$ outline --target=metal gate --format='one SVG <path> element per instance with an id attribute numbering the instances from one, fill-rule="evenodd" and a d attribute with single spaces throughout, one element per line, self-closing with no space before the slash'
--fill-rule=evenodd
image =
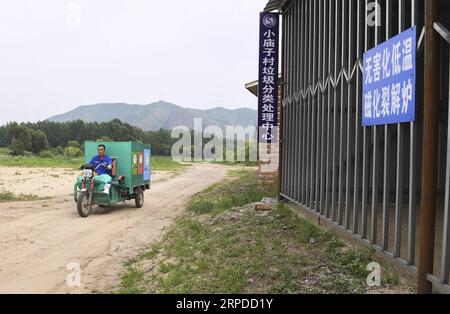
<path id="1" fill-rule="evenodd" d="M 350 233 L 362 241 L 385 253 L 413 272 L 417 270 L 418 227 L 420 215 L 420 191 L 422 155 L 423 117 L 423 78 L 424 0 L 294 0 L 285 2 L 283 9 L 283 67 L 284 85 L 282 133 L 283 137 L 281 195 L 285 198 L 299 204 Z M 365 51 L 414 25 L 418 26 L 417 59 L 416 122 L 368 127 L 361 127 L 362 57 Z M 450 237 L 449 226 L 450 157 L 450 134 L 448 112 L 448 45 L 442 41 L 441 66 L 439 141 L 438 209 L 436 230 L 435 273 L 429 275 L 429 280 L 448 290 Z M 371 25 L 369 12 L 376 8 L 380 8 L 378 25 Z M 443 37 L 449 40 L 444 25 L 437 25 Z"/>

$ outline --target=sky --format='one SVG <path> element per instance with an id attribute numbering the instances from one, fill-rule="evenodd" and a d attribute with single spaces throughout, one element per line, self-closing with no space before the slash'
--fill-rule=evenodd
<path id="1" fill-rule="evenodd" d="M 163 100 L 185 107 L 204 109 L 220 106 L 228 108 L 247 107 L 257 109 L 257 99 L 244 88 L 245 83 L 257 79 L 258 37 L 258 12 L 264 8 L 266 0 L 100 0 L 0 0 L 0 125 L 10 121 L 38 121 L 66 112 L 79 106 L 99 103 L 122 102 L 133 104 L 145 104 Z"/>

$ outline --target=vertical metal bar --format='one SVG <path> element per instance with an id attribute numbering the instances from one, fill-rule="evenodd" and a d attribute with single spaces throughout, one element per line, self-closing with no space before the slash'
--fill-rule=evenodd
<path id="1" fill-rule="evenodd" d="M 285 194 L 289 196 L 289 178 L 290 174 L 289 171 L 291 155 L 290 144 L 290 136 L 291 138 L 290 127 L 289 102 L 288 100 L 290 96 L 289 93 L 289 86 L 290 80 L 289 69 L 292 61 L 289 54 L 290 44 L 288 33 L 289 31 L 289 11 L 287 11 L 285 15 L 285 27 L 286 31 L 285 38 L 285 44 L 286 50 L 284 53 L 286 61 L 285 65 L 286 67 L 285 77 L 283 89 L 284 89 L 284 94 L 285 102 L 284 100 L 285 130 L 286 130 L 284 138 L 284 148 L 286 157 L 284 164 L 285 165 L 284 170 L 285 174 L 284 176 Z"/>
<path id="2" fill-rule="evenodd" d="M 297 139 L 296 137 L 297 131 L 296 117 L 297 113 L 297 104 L 295 100 L 291 102 L 292 129 L 292 180 L 291 185 L 292 183 L 292 189 L 291 198 L 295 200 L 296 190 L 296 159 Z M 291 97 L 293 97 L 295 92 L 294 85 L 295 81 L 293 77 L 292 84 Z M 294 62 L 292 65 L 293 69 L 294 67 Z M 293 72 L 294 74 L 294 69 Z"/>
<path id="3" fill-rule="evenodd" d="M 310 88 L 310 103 L 312 115 L 311 116 L 312 123 L 311 144 L 311 187 L 310 206 L 311 210 L 315 210 L 315 194 L 316 162 L 316 135 L 318 130 L 316 117 L 317 113 L 316 98 L 314 94 L 314 84 L 316 80 L 317 55 L 316 44 L 317 31 L 316 24 L 316 5 L 317 1 L 312 1 L 313 3 L 311 13 L 311 21 L 313 33 L 312 40 L 312 77 L 309 83 Z"/>
<path id="4" fill-rule="evenodd" d="M 367 131 L 367 127 L 363 127 L 363 161 L 362 196 L 362 237 L 367 239 L 367 213 L 368 183 L 369 179 L 368 166 L 368 149 L 369 143 Z M 365 27 L 364 25 L 365 33 L 365 38 L 364 51 L 367 51 L 369 47 L 368 21 L 367 13 L 365 13 Z M 367 12 L 368 0 L 366 0 L 365 2 L 364 13 Z"/>
<path id="5" fill-rule="evenodd" d="M 299 112 L 299 103 L 296 101 L 294 101 L 293 104 L 294 128 L 294 142 L 295 150 L 294 148 L 295 156 L 293 156 L 294 163 L 294 167 L 293 171 L 294 175 L 294 188 L 293 199 L 297 201 L 298 190 L 299 186 L 298 185 L 298 159 L 295 157 L 298 156 L 299 140 L 298 142 L 299 126 L 298 120 Z M 295 88 L 294 87 L 293 95 L 295 94 L 297 89 Z M 295 95 L 294 98 L 295 100 Z"/>
<path id="6" fill-rule="evenodd" d="M 347 83 L 347 128 L 346 173 L 345 208 L 345 225 L 346 229 L 350 229 L 350 197 L 352 185 L 351 179 L 353 167 L 351 160 L 352 160 L 351 152 L 353 148 L 352 143 L 354 136 L 352 133 L 352 128 L 353 104 L 352 106 L 353 96 L 354 81 L 351 77 L 351 81 Z M 353 0 L 348 0 L 348 18 L 349 22 L 348 35 L 348 68 L 347 66 L 348 75 L 350 76 L 352 72 L 354 49 L 354 11 Z"/>
<path id="7" fill-rule="evenodd" d="M 292 74 L 291 87 L 291 91 L 290 93 L 292 101 L 291 100 L 292 112 L 292 178 L 291 182 L 292 186 L 292 193 L 291 197 L 295 200 L 297 184 L 297 179 L 296 166 L 297 162 L 296 158 L 297 148 L 297 136 L 296 138 L 297 130 L 297 125 L 296 121 L 297 117 L 297 102 L 295 101 L 296 83 L 296 46 L 295 25 L 296 21 L 295 16 L 295 8 L 293 4 L 289 8 L 291 12 L 291 19 L 292 19 L 290 27 L 291 27 L 291 53 L 292 57 L 291 68 Z"/>
<path id="8" fill-rule="evenodd" d="M 403 170 L 404 146 L 404 134 L 402 124 L 397 124 L 397 152 L 396 195 L 395 222 L 395 241 L 394 256 L 399 258 L 401 251 L 401 242 L 402 222 L 403 200 Z M 405 1 L 403 0 L 399 0 L 398 5 L 399 15 L 399 19 L 398 32 L 401 33 L 405 26 L 405 13 L 404 15 Z"/>
<path id="9" fill-rule="evenodd" d="M 306 59 L 308 64 L 307 63 L 306 69 L 307 73 L 306 78 L 305 90 L 304 90 L 307 97 L 304 99 L 306 108 L 306 119 L 307 123 L 306 138 L 306 146 L 307 144 L 306 153 L 306 194 L 305 205 L 309 206 L 310 179 L 310 136 L 311 132 L 310 115 L 309 97 L 307 88 L 309 87 L 311 62 L 310 43 L 311 32 L 310 23 L 309 10 L 310 12 L 310 0 L 307 0 L 306 7 L 305 17 L 307 33 L 306 32 L 307 38 L 306 42 L 307 46 L 305 57 L 305 61 Z"/>
<path id="10" fill-rule="evenodd" d="M 302 51 L 303 41 L 299 38 L 301 38 L 301 24 L 302 22 L 300 17 L 301 9 L 301 3 L 297 1 L 297 6 L 295 16 L 296 21 L 297 19 L 297 34 L 295 34 L 296 38 L 299 39 L 298 53 L 296 57 L 296 62 L 298 65 L 296 69 L 298 76 L 298 83 L 296 87 L 296 96 L 300 95 L 302 87 L 302 81 L 303 79 L 301 73 L 302 61 L 301 57 L 302 55 Z M 297 139 L 299 148 L 299 152 L 297 156 L 301 156 L 302 149 L 301 136 L 304 131 L 304 127 L 301 121 L 302 117 L 302 112 L 301 101 L 300 97 L 296 97 L 298 98 L 298 113 L 299 111 L 298 120 L 299 133 Z M 298 158 L 297 162 L 298 172 L 297 176 L 298 184 L 298 188 L 297 201 L 301 202 L 302 180 L 302 175 L 301 158 Z"/>
<path id="11" fill-rule="evenodd" d="M 306 136 L 307 132 L 306 117 L 306 106 L 301 93 L 299 93 L 299 100 L 301 104 L 302 120 L 302 136 L 301 134 L 302 142 L 301 166 L 302 178 L 301 176 L 302 188 L 301 203 L 305 205 L 306 197 Z M 302 78 L 301 91 L 304 91 L 305 87 L 307 83 L 306 74 L 306 52 L 306 30 L 305 14 L 306 8 L 306 1 L 301 1 L 301 30 L 300 34 L 302 43 L 301 55 L 300 58 L 302 66 L 301 71 Z"/>
<path id="12" fill-rule="evenodd" d="M 303 97 L 303 95 L 300 95 L 303 106 L 304 123 L 305 129 L 303 136 L 304 143 L 303 162 L 303 180 L 304 184 L 303 193 L 303 204 L 307 206 L 308 178 L 308 157 L 307 159 L 308 153 L 308 126 L 308 110 L 307 101 Z M 303 75 L 304 79 L 303 88 L 303 92 L 307 92 L 306 91 L 308 84 L 308 60 L 307 62 L 308 54 L 308 44 L 307 37 L 309 33 L 308 30 L 307 10 L 308 6 L 307 0 L 304 0 L 303 3 L 303 35 L 304 48 L 303 51 Z"/>
<path id="13" fill-rule="evenodd" d="M 328 59 L 327 68 L 329 73 L 329 77 L 327 89 L 327 104 L 328 108 L 327 113 L 327 145 L 326 178 L 326 194 L 325 198 L 326 208 L 326 217 L 330 217 L 331 213 L 331 208 L 330 197 L 331 191 L 330 186 L 332 181 L 330 177 L 331 159 L 331 139 L 332 135 L 331 132 L 331 94 L 332 90 L 331 83 L 331 59 L 332 45 L 331 43 L 332 39 L 333 11 L 335 7 L 333 1 L 329 1 L 329 9 L 328 38 Z"/>
<path id="14" fill-rule="evenodd" d="M 294 152 L 294 143 L 295 139 L 293 135 L 294 127 L 294 117 L 293 110 L 294 106 L 293 97 L 293 65 L 294 61 L 293 46 L 293 33 L 292 29 L 293 19 L 292 9 L 290 7 L 289 12 L 289 33 L 288 31 L 289 39 L 289 67 L 288 69 L 289 73 L 289 77 L 287 82 L 288 86 L 288 95 L 290 100 L 288 109 L 289 117 L 289 154 L 290 158 L 289 165 L 289 197 L 293 197 L 294 191 L 293 182 L 294 178 L 294 174 L 293 167 L 295 159 Z"/>
<path id="15" fill-rule="evenodd" d="M 438 141 L 439 88 L 439 41 L 437 33 L 433 30 L 433 24 L 437 19 L 439 15 L 439 0 L 429 0 L 425 2 L 425 41 L 424 74 L 424 100 L 423 117 L 424 121 L 423 146 L 423 152 L 421 200 L 420 249 L 419 254 L 418 281 L 418 293 L 432 293 L 432 286 L 431 282 L 427 280 L 427 275 L 432 274 L 433 268 L 436 205 L 437 187 L 437 165 Z"/>
<path id="16" fill-rule="evenodd" d="M 308 163 L 309 143 L 308 138 L 310 130 L 309 119 L 309 109 L 307 101 L 307 98 L 301 98 L 304 103 L 305 125 L 306 127 L 304 137 L 305 135 L 305 145 L 304 166 L 305 172 L 304 176 L 305 184 L 305 188 L 304 205 L 307 206 L 308 200 L 308 190 L 309 192 L 308 183 L 308 173 L 309 167 Z M 308 78 L 309 72 L 308 70 L 309 66 L 308 57 L 309 59 L 308 50 L 308 38 L 310 34 L 308 26 L 308 4 L 309 0 L 305 0 L 304 9 L 304 40 L 305 46 L 304 61 L 305 81 L 303 89 L 303 93 L 307 93 L 307 87 L 309 82 Z"/>
<path id="17" fill-rule="evenodd" d="M 409 178 L 410 178 L 409 185 L 409 197 L 408 220 L 408 264 L 415 265 L 416 227 L 416 211 L 417 205 L 416 194 L 416 175 L 417 171 L 416 162 L 417 140 L 415 122 L 410 122 L 410 149 Z M 411 7 L 411 24 L 414 25 L 416 24 L 417 5 L 417 0 L 412 0 Z"/>
<path id="18" fill-rule="evenodd" d="M 360 127 L 359 113 L 361 109 L 360 108 L 360 99 L 361 95 L 360 90 L 360 70 L 357 64 L 356 75 L 356 80 L 355 87 L 356 85 L 355 96 L 355 126 L 354 149 L 355 153 L 354 172 L 354 187 L 353 210 L 353 225 L 352 229 L 355 234 L 359 232 L 358 224 L 359 218 L 359 197 L 360 181 L 361 174 L 357 171 L 362 170 L 359 165 L 360 137 L 359 133 Z M 361 9 L 361 1 L 357 0 L 357 9 L 356 14 L 357 18 L 356 39 L 357 37 L 356 52 L 356 60 L 360 60 L 361 52 L 361 33 L 360 35 L 361 27 L 361 16 L 363 16 Z"/>
<path id="19" fill-rule="evenodd" d="M 341 0 L 341 10 L 340 23 L 338 23 L 340 26 L 340 45 L 341 49 L 339 66 L 338 70 L 341 74 L 340 87 L 340 110 L 339 133 L 339 156 L 338 185 L 337 208 L 337 224 L 342 225 L 343 216 L 342 213 L 343 176 L 343 172 L 344 164 L 343 166 L 344 142 L 344 120 L 345 104 L 344 95 L 345 75 L 343 75 L 343 71 L 345 71 L 344 63 L 345 61 L 345 25 L 344 21 L 346 21 L 345 0 Z"/>
<path id="20" fill-rule="evenodd" d="M 295 140 L 295 103 L 294 99 L 295 83 L 295 47 L 294 28 L 295 20 L 293 12 L 293 7 L 292 4 L 289 8 L 290 14 L 290 51 L 291 55 L 290 72 L 291 73 L 289 82 L 290 90 L 289 94 L 291 99 L 290 107 L 291 121 L 291 165 L 291 180 L 290 184 L 291 186 L 291 190 L 290 197 L 295 199 Z"/>
<path id="21" fill-rule="evenodd" d="M 287 86 L 289 101 L 287 105 L 288 118 L 289 122 L 289 149 L 288 184 L 289 188 L 288 189 L 288 193 L 289 197 L 292 197 L 292 179 L 293 173 L 292 168 L 293 158 L 292 141 L 293 143 L 292 126 L 292 67 L 292 34 L 291 36 L 292 30 L 291 26 L 292 20 L 292 15 L 289 9 L 288 18 L 288 56 L 289 60 L 288 65 L 288 77 L 286 82 Z"/>
<path id="22" fill-rule="evenodd" d="M 292 125 L 291 120 L 291 103 L 287 102 L 285 107 L 286 113 L 286 127 L 287 125 L 286 140 L 287 152 L 288 158 L 286 166 L 287 176 L 286 174 L 287 186 L 286 193 L 289 197 L 291 194 L 291 187 L 290 183 L 291 171 L 291 165 L 292 155 L 291 146 L 292 136 L 291 129 Z"/>
<path id="23" fill-rule="evenodd" d="M 286 194 L 286 170 L 285 172 L 286 158 L 287 154 L 285 152 L 286 145 L 285 144 L 286 125 L 285 122 L 285 103 L 284 99 L 285 91 L 285 87 L 284 83 L 285 79 L 285 71 L 286 63 L 285 65 L 286 56 L 285 58 L 286 48 L 286 43 L 285 38 L 286 30 L 285 13 L 282 16 L 282 41 L 281 45 L 282 49 L 281 56 L 281 82 L 283 82 L 282 89 L 281 97 L 280 116 L 280 126 L 281 134 L 280 132 L 279 165 L 279 194 L 281 193 Z M 281 198 L 279 195 L 279 201 Z"/>
<path id="24" fill-rule="evenodd" d="M 389 125 L 384 125 L 384 157 L 383 180 L 383 192 L 382 223 L 383 223 L 382 230 L 382 247 L 384 250 L 388 250 L 389 232 L 390 210 L 389 205 L 390 187 L 389 183 L 390 167 L 390 153 L 389 155 L 390 142 Z M 390 13 L 392 8 L 390 0 L 386 0 L 386 16 L 385 37 L 386 41 L 390 36 L 390 31 L 391 17 Z"/>
<path id="25" fill-rule="evenodd" d="M 300 41 L 297 40 L 298 28 L 298 20 L 297 16 L 298 2 L 296 2 L 290 7 L 293 12 L 293 21 L 294 19 L 293 27 L 294 49 L 294 60 L 293 65 L 294 77 L 294 81 L 292 94 L 294 98 L 298 90 L 299 77 L 298 74 L 298 62 L 297 58 L 299 50 Z M 299 104 L 296 100 L 294 103 L 294 136 L 295 156 L 299 156 L 299 125 L 298 121 L 299 113 Z M 298 158 L 294 158 L 294 190 L 293 199 L 297 201 L 299 192 L 299 179 L 298 162 Z"/>
<path id="26" fill-rule="evenodd" d="M 284 44 L 283 42 L 284 49 L 283 58 L 284 68 L 283 97 L 283 156 L 284 154 L 283 163 L 283 193 L 288 196 L 288 162 L 290 157 L 289 154 L 288 137 L 289 139 L 288 125 L 287 106 L 288 106 L 286 98 L 288 94 L 287 87 L 286 83 L 288 78 L 288 53 L 287 36 L 286 36 L 288 29 L 287 18 L 288 20 L 288 13 L 283 13 L 283 34 Z"/>
<path id="27" fill-rule="evenodd" d="M 309 117 L 310 123 L 309 146 L 309 172 L 308 176 L 309 180 L 309 193 L 308 197 L 309 201 L 308 204 L 309 208 L 313 208 L 314 172 L 314 133 L 315 129 L 314 116 L 313 97 L 311 91 L 308 94 Z M 314 50 L 314 38 L 313 13 L 313 0 L 310 0 L 309 5 L 309 30 L 310 34 L 309 39 L 309 74 L 308 85 L 311 89 L 313 83 L 314 75 L 314 57 L 315 59 Z"/>
<path id="28" fill-rule="evenodd" d="M 331 218 L 334 222 L 336 211 L 336 203 L 335 205 L 336 197 L 336 172 L 337 162 L 336 164 L 337 156 L 337 113 L 337 85 L 333 86 L 333 142 L 332 177 L 332 188 L 331 211 Z M 338 21 L 340 14 L 338 9 L 340 0 L 336 0 L 335 20 L 335 24 L 334 31 L 335 29 L 334 38 L 334 79 L 336 85 L 338 79 L 338 50 L 337 46 L 338 42 L 338 27 L 339 23 Z"/>
<path id="29" fill-rule="evenodd" d="M 371 229 L 372 235 L 371 239 L 372 243 L 377 244 L 377 236 L 378 230 L 377 217 L 378 219 L 377 212 L 378 190 L 378 173 L 377 169 L 378 157 L 378 148 L 377 127 L 376 125 L 372 127 L 373 135 L 373 148 L 372 163 L 373 161 L 372 168 L 372 196 Z M 378 45 L 378 37 L 379 33 L 378 31 L 378 27 L 375 27 L 375 46 Z M 375 1 L 377 9 L 379 4 L 378 0 Z"/>
<path id="30" fill-rule="evenodd" d="M 325 91 L 321 91 L 322 97 L 322 121 L 321 152 L 322 150 L 321 161 L 321 172 L 320 176 L 321 180 L 320 191 L 320 202 L 321 214 L 324 215 L 326 210 L 325 196 L 326 182 L 326 139 L 328 130 L 326 128 L 326 96 Z M 327 31 L 327 0 L 323 0 L 323 15 L 322 17 L 323 21 L 322 36 L 323 40 L 322 45 L 322 78 L 321 80 L 323 89 L 325 83 L 327 74 L 326 61 L 326 53 Z"/>
<path id="31" fill-rule="evenodd" d="M 315 0 L 315 11 L 314 18 L 315 20 L 316 34 L 315 38 L 316 42 L 316 55 L 317 53 L 316 61 L 317 65 L 316 70 L 316 77 L 313 84 L 316 91 L 315 104 L 317 114 L 316 115 L 316 159 L 315 166 L 316 164 L 315 185 L 315 202 L 314 206 L 316 212 L 320 212 L 319 200 L 320 192 L 320 170 L 321 158 L 320 160 L 321 152 L 320 140 L 321 136 L 321 123 L 320 91 L 318 87 L 318 83 L 320 82 L 321 74 L 321 67 L 322 63 L 320 62 L 321 58 L 321 31 L 320 14 L 322 11 L 321 1 L 319 1 L 317 6 Z"/>
<path id="32" fill-rule="evenodd" d="M 286 137 L 286 149 L 287 153 L 286 172 L 286 194 L 290 197 L 291 185 L 290 187 L 291 177 L 291 162 L 292 158 L 291 143 L 292 136 L 291 131 L 291 126 L 290 101 L 286 101 L 285 107 L 286 113 L 286 130 L 287 128 Z M 290 100 L 291 70 L 291 48 L 290 44 L 291 44 L 289 32 L 290 30 L 290 21 L 291 19 L 289 10 L 286 15 L 287 37 L 287 43 L 286 66 L 286 80 L 285 84 L 286 96 Z"/>
<path id="33" fill-rule="evenodd" d="M 301 160 L 302 146 L 301 140 L 301 136 L 304 130 L 302 122 L 302 106 L 301 99 L 298 99 L 297 106 L 297 129 L 298 131 L 296 139 L 298 147 L 298 152 L 296 160 L 297 170 L 297 178 L 298 186 L 297 190 L 296 199 L 297 202 L 301 202 L 302 178 Z M 301 87 L 299 86 L 297 88 L 297 92 L 295 93 L 300 93 Z"/>
<path id="34" fill-rule="evenodd" d="M 450 123 L 447 127 L 447 145 L 446 168 L 445 197 L 444 210 L 443 233 L 443 238 L 441 266 L 441 281 L 448 284 L 449 280 L 450 254 L 450 214 L 449 210 L 450 194 Z M 449 50 L 449 85 L 450 83 L 450 48 Z M 449 101 L 448 108 L 450 109 L 450 87 L 449 88 Z M 450 121 L 450 111 L 448 109 L 448 121 Z"/>

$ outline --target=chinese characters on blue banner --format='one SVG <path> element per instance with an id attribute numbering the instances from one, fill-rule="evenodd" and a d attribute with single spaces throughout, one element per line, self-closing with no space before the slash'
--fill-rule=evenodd
<path id="1" fill-rule="evenodd" d="M 272 13 L 264 12 L 260 14 L 260 35 L 259 58 L 259 73 L 258 96 L 258 120 L 259 142 L 272 143 L 277 141 L 276 131 L 278 126 L 278 76 L 279 54 L 279 13 Z"/>
<path id="2" fill-rule="evenodd" d="M 363 88 L 362 111 L 362 125 L 367 126 L 389 124 L 414 121 L 415 117 L 415 96 L 416 74 L 416 26 L 413 27 L 364 53 L 363 68 Z"/>

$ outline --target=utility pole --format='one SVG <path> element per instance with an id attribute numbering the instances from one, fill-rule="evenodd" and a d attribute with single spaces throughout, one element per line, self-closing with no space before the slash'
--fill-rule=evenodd
<path id="1" fill-rule="evenodd" d="M 437 189 L 437 167 L 438 145 L 438 125 L 439 103 L 439 40 L 437 32 L 434 29 L 433 24 L 438 20 L 439 14 L 439 0 L 425 0 L 425 43 L 424 78 L 424 92 L 423 159 L 421 191 L 421 209 L 420 240 L 418 274 L 418 293 L 423 294 L 432 293 L 432 284 L 427 278 L 427 274 L 433 274 L 435 228 L 436 207 Z"/>

